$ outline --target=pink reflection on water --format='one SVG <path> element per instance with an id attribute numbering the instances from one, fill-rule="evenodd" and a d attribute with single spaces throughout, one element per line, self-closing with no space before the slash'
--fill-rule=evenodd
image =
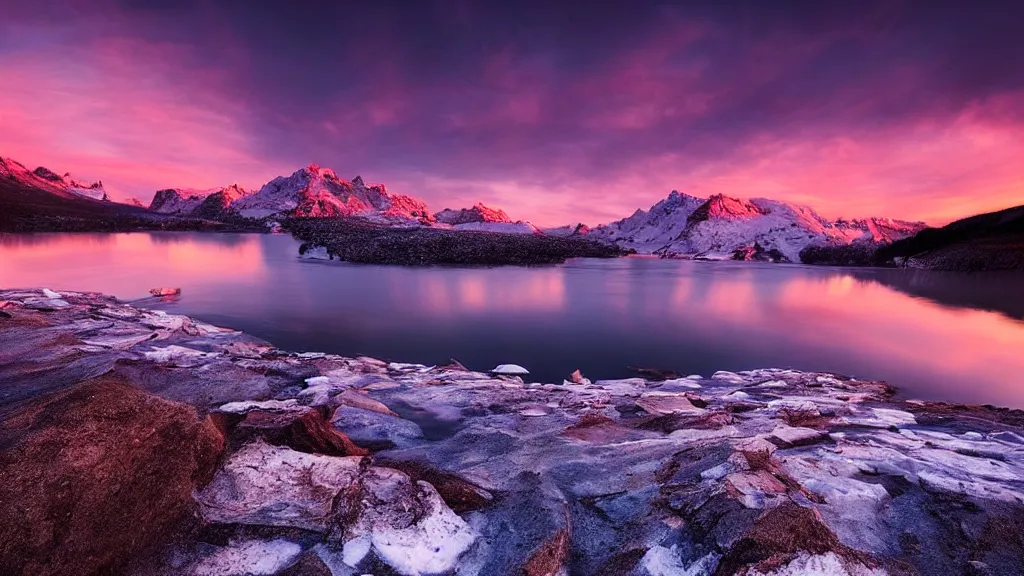
<path id="1" fill-rule="evenodd" d="M 156 234 L 69 234 L 7 237 L 0 242 L 4 257 L 0 259 L 0 287 L 32 287 L 45 286 L 57 289 L 106 292 L 124 298 L 141 297 L 147 295 L 149 289 L 157 286 L 208 285 L 226 282 L 259 282 L 265 278 L 267 271 L 258 236 L 211 237 L 209 241 L 183 241 L 180 236 Z M 75 268 L 73 285 L 66 285 L 64 271 Z"/>

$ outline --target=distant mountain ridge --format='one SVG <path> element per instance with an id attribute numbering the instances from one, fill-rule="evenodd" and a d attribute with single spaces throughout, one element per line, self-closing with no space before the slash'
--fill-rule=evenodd
<path id="1" fill-rule="evenodd" d="M 372 217 L 418 219 L 431 220 L 426 203 L 410 196 L 389 194 L 383 184 L 367 185 L 358 175 L 351 181 L 340 178 L 332 170 L 311 164 L 287 176 L 276 177 L 255 193 L 231 202 L 230 207 L 244 217 L 253 218 L 262 218 L 275 215 L 314 217 L 367 216 Z"/>
<path id="2" fill-rule="evenodd" d="M 70 173 L 60 175 L 42 166 L 30 171 L 27 167 L 10 158 L 0 157 L 0 178 L 5 178 L 25 186 L 34 187 L 62 196 L 70 195 L 76 197 L 100 201 L 110 201 L 101 182 L 84 182 L 74 179 Z"/>
<path id="3" fill-rule="evenodd" d="M 523 221 L 513 221 L 504 210 L 487 207 L 480 202 L 470 208 L 458 210 L 446 209 L 432 216 L 439 226 L 447 225 L 457 230 L 485 231 L 524 234 L 542 234 L 541 230 L 529 222 Z"/>
<path id="4" fill-rule="evenodd" d="M 410 196 L 389 193 L 383 184 L 367 185 L 359 175 L 349 181 L 337 176 L 333 170 L 312 163 L 286 176 L 275 177 L 254 192 L 235 185 L 203 190 L 172 188 L 157 191 L 145 213 L 258 226 L 283 217 L 358 217 L 385 224 L 430 226 L 460 230 L 575 236 L 585 236 L 638 252 L 674 257 L 761 259 L 800 262 L 802 252 L 814 247 L 868 246 L 856 251 L 873 254 L 875 245 L 891 243 L 913 235 L 926 227 L 923 223 L 880 218 L 827 220 L 809 207 L 765 198 L 742 199 L 719 194 L 703 199 L 674 191 L 647 210 L 639 209 L 627 218 L 591 229 L 581 223 L 542 231 L 527 221 L 513 221 L 505 211 L 478 203 L 465 209 L 445 209 L 432 215 L 424 201 Z M 77 199 L 138 209 L 136 203 L 117 204 L 110 202 L 100 182 L 84 183 L 41 167 L 31 171 L 13 160 L 0 158 L 0 176 L 28 190 L 40 190 L 56 198 Z"/>
<path id="5" fill-rule="evenodd" d="M 229 228 L 224 223 L 157 214 L 135 203 L 121 203 L 110 201 L 101 182 L 92 183 L 79 181 L 68 174 L 61 175 L 42 167 L 32 170 L 12 159 L 0 157 L 0 232 L 116 232 L 142 230 L 223 230 Z"/>
<path id="6" fill-rule="evenodd" d="M 745 258 L 752 254 L 775 253 L 773 259 L 800 262 L 800 252 L 810 245 L 845 245 L 855 243 L 887 243 L 915 234 L 927 226 L 922 222 L 910 222 L 881 218 L 830 221 L 820 216 L 810 207 L 764 198 L 740 199 L 719 194 L 703 199 L 672 191 L 668 197 L 652 206 L 649 211 L 637 210 L 632 216 L 592 229 L 588 234 L 638 252 L 662 255 L 722 258 Z"/>
<path id="7" fill-rule="evenodd" d="M 1024 270 L 1024 205 L 989 213 L 981 214 L 955 221 L 941 228 L 927 228 L 912 236 L 882 247 L 876 252 L 873 264 L 878 265 L 894 265 L 912 268 L 969 272 L 991 270 Z"/>

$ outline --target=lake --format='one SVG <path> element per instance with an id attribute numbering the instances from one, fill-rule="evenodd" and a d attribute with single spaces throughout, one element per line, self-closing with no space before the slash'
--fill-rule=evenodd
<path id="1" fill-rule="evenodd" d="M 298 243 L 288 236 L 178 233 L 0 236 L 0 288 L 30 287 L 105 292 L 127 300 L 144 298 L 151 287 L 182 287 L 182 296 L 172 301 L 145 300 L 144 305 L 247 331 L 284 349 L 370 356 L 396 361 L 435 364 L 456 358 L 472 369 L 487 370 L 500 363 L 517 363 L 529 368 L 535 381 L 559 382 L 576 368 L 592 379 L 631 377 L 629 366 L 673 369 L 687 375 L 770 367 L 831 371 L 862 378 L 883 379 L 899 387 L 905 397 L 1024 407 L 1024 278 L 1016 274 L 963 275 L 905 270 L 846 269 L 735 262 L 703 262 L 633 258 L 573 261 L 554 267 L 469 269 L 388 267 L 299 260 Z"/>

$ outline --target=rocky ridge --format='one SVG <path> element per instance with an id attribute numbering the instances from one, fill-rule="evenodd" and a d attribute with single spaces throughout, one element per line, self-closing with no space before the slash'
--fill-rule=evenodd
<path id="1" fill-rule="evenodd" d="M 13 159 L 0 157 L 0 177 L 24 186 L 29 186 L 39 188 L 67 197 L 75 197 L 101 201 L 110 201 L 101 182 L 82 182 L 72 177 L 70 173 L 60 175 L 44 167 L 39 167 L 31 171 Z"/>
<path id="2" fill-rule="evenodd" d="M 311 164 L 289 176 L 274 178 L 255 193 L 231 203 L 231 208 L 246 218 L 262 218 L 273 215 L 280 215 L 300 217 L 328 217 L 369 216 L 415 220 L 430 218 L 426 204 L 419 200 L 405 195 L 390 195 L 383 184 L 367 185 L 358 175 L 351 181 L 339 178 L 332 170 Z"/>
<path id="3" fill-rule="evenodd" d="M 158 213 L 201 217 L 216 218 L 223 215 L 230 205 L 252 193 L 235 184 L 225 187 L 202 190 L 173 188 L 156 191 L 148 209 Z"/>
<path id="4" fill-rule="evenodd" d="M 808 207 L 769 199 L 757 198 L 747 200 L 718 195 L 703 199 L 673 191 L 667 198 L 657 203 L 648 211 L 638 210 L 630 217 L 592 229 L 590 235 L 642 253 L 648 253 L 671 257 L 695 257 L 728 258 L 742 250 L 752 250 L 757 244 L 766 252 L 776 251 L 784 261 L 800 262 L 800 252 L 809 246 L 840 246 L 863 243 L 872 245 L 889 243 L 914 234 L 924 228 L 924 224 L 880 218 L 829 221 Z"/>
<path id="5" fill-rule="evenodd" d="M 87 406 L 90 395 L 130 383 L 145 400 L 189 407 L 197 416 L 169 408 L 183 424 L 206 418 L 225 438 L 216 471 L 194 475 L 193 503 L 158 525 L 179 527 L 172 539 L 150 531 L 148 541 L 117 558 L 79 557 L 78 571 L 116 567 L 128 574 L 584 574 L 617 574 L 638 576 L 734 574 L 1016 574 L 1024 563 L 1024 412 L 899 400 L 887 384 L 792 370 L 763 370 L 663 379 L 590 380 L 575 373 L 568 384 L 555 385 L 470 371 L 456 364 L 432 367 L 318 353 L 288 353 L 240 333 L 179 316 L 140 309 L 101 295 L 47 290 L 0 291 L 0 410 L 5 422 L 30 422 L 41 406 L 68 406 L 68 392 Z M 76 530 L 97 539 L 112 537 L 101 518 L 124 498 L 109 495 L 134 488 L 98 478 L 89 499 L 68 495 L 81 511 Z M 59 484 L 30 487 L 14 484 L 1 493 L 5 510 L 32 510 L 58 496 Z M 20 567 L 33 558 L 62 557 L 72 536 L 58 532 L 48 545 L 49 556 L 34 556 L 5 537 L 0 545 L 0 564 Z M 34 534 L 50 529 L 31 514 L 11 529 Z M 46 563 L 34 565 L 40 574 L 71 573 Z M 103 460 L 74 460 L 83 475 Z M 8 457 L 23 444 L 5 442 L 0 455 Z M 0 458 L 0 474 L 11 475 L 11 460 Z M 76 393 L 77 381 L 93 387 L 91 394 Z"/>

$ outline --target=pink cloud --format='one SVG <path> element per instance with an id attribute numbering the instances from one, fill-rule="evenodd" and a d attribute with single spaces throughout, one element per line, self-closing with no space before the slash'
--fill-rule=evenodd
<path id="1" fill-rule="evenodd" d="M 215 78 L 198 72 L 190 73 L 184 86 L 175 77 L 175 65 L 183 56 L 177 47 L 113 38 L 69 54 L 56 49 L 33 53 L 31 58 L 0 58 L 0 74 L 8 88 L 0 92 L 0 147 L 4 154 L 29 163 L 44 164 L 56 170 L 69 171 L 84 178 L 101 179 L 118 195 L 145 195 L 161 188 L 176 186 L 209 187 L 236 182 L 256 187 L 275 174 L 271 167 L 250 152 L 249 137 L 240 119 L 246 112 L 244 103 L 223 100 L 216 91 Z"/>

